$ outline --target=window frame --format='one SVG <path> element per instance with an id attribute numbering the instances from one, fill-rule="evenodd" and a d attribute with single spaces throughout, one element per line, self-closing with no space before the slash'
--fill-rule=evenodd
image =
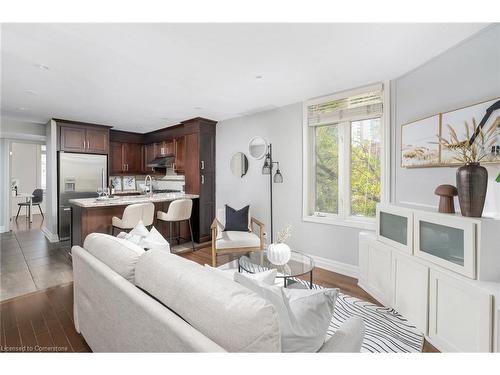
<path id="1" fill-rule="evenodd" d="M 344 226 L 371 230 L 375 230 L 375 217 L 364 217 L 351 215 L 351 193 L 350 189 L 351 165 L 351 121 L 344 121 L 337 123 L 338 129 L 339 156 L 338 165 L 339 172 L 338 187 L 339 195 L 338 214 L 314 212 L 316 191 L 315 138 L 314 132 L 315 126 L 308 126 L 308 107 L 312 105 L 348 97 L 375 90 L 382 90 L 382 104 L 383 108 L 380 122 L 381 132 L 380 136 L 381 158 L 381 192 L 380 203 L 388 203 L 390 194 L 390 161 L 389 157 L 390 153 L 390 99 L 389 82 L 362 87 L 312 99 L 303 102 L 303 216 L 303 221 L 317 223 Z"/>

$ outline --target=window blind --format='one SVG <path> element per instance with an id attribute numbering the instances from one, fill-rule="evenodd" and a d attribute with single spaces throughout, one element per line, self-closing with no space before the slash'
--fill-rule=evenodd
<path id="1" fill-rule="evenodd" d="M 308 126 L 318 126 L 347 121 L 353 121 L 382 116 L 383 111 L 382 88 L 374 90 L 372 89 L 366 92 L 353 94 L 345 93 L 346 97 L 327 97 L 322 101 L 321 99 L 312 101 L 307 106 L 307 116 Z"/>

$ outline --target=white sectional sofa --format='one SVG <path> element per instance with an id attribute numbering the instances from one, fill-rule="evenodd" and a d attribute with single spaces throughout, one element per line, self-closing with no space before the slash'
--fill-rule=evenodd
<path id="1" fill-rule="evenodd" d="M 74 318 L 76 330 L 83 335 L 91 349 L 96 352 L 281 352 L 278 316 L 273 306 L 255 293 L 237 283 L 193 262 L 161 250 L 145 251 L 139 247 L 126 241 L 107 235 L 94 233 L 87 237 L 83 248 L 75 245 L 72 249 L 74 276 Z M 319 352 L 359 352 L 364 333 L 364 327 L 361 319 L 353 318 L 344 324 L 321 348 Z"/>

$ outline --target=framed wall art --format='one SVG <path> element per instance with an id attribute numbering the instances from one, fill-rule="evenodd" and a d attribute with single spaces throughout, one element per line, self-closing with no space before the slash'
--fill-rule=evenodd
<path id="1" fill-rule="evenodd" d="M 500 98 L 495 99 L 454 110 L 448 112 L 442 113 L 442 129 L 441 136 L 449 140 L 449 127 L 452 127 L 460 140 L 467 138 L 466 123 L 469 128 L 469 140 L 472 135 L 472 131 L 473 123 L 480 124 L 487 112 L 487 109 L 500 100 Z M 496 128 L 489 151 L 487 156 L 481 163 L 500 163 L 500 110 L 494 110 L 487 119 L 483 127 L 483 133 L 487 133 L 492 127 Z M 441 158 L 440 165 L 445 166 L 461 165 L 455 160 L 451 151 L 443 147 L 441 150 Z"/>
<path id="2" fill-rule="evenodd" d="M 409 168 L 439 166 L 440 160 L 440 149 L 438 140 L 438 134 L 440 134 L 440 114 L 432 116 L 402 125 L 401 136 L 401 167 Z"/>

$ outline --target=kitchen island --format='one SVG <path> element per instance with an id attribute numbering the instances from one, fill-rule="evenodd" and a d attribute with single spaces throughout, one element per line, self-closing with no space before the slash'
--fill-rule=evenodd
<path id="1" fill-rule="evenodd" d="M 129 196 L 116 197 L 104 200 L 97 200 L 97 198 L 90 198 L 74 199 L 68 200 L 72 208 L 71 237 L 71 245 L 78 245 L 82 246 L 87 235 L 94 232 L 112 234 L 112 217 L 116 216 L 121 218 L 126 206 L 131 204 L 152 202 L 155 206 L 155 212 L 153 225 L 168 241 L 170 236 L 169 230 L 169 226 L 164 223 L 157 220 L 156 215 L 157 211 L 162 211 L 167 212 L 170 202 L 180 199 L 193 199 L 192 221 L 193 225 L 193 232 L 200 231 L 196 224 L 198 221 L 195 215 L 198 215 L 198 200 L 199 196 L 194 194 L 174 193 L 161 193 L 161 194 Z M 179 231 L 181 236 L 185 238 L 189 238 L 189 230 L 187 222 L 183 222 L 176 228 L 173 229 L 173 237 L 177 236 Z M 174 241 L 173 246 L 179 244 Z"/>

